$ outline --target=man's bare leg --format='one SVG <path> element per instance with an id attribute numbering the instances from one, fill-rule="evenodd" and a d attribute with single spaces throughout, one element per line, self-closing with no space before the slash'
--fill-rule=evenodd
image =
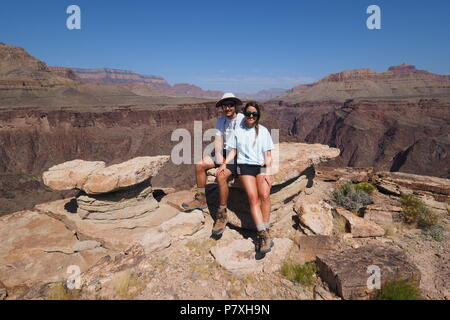
<path id="1" fill-rule="evenodd" d="M 225 169 L 222 174 L 217 175 L 217 181 L 219 188 L 219 204 L 220 206 L 218 210 L 214 224 L 212 230 L 212 234 L 215 236 L 220 236 L 224 231 L 228 221 L 227 212 L 227 203 L 229 190 L 228 187 L 228 179 L 232 174 L 229 169 Z"/>
<path id="2" fill-rule="evenodd" d="M 195 165 L 196 177 L 196 181 L 197 187 L 198 189 L 205 188 L 207 180 L 207 173 L 206 175 L 207 170 L 211 169 L 215 167 L 215 165 L 213 161 L 210 157 L 204 157 L 200 162 Z"/>
<path id="3" fill-rule="evenodd" d="M 194 200 L 188 203 L 183 203 L 182 206 L 186 211 L 190 211 L 196 209 L 205 209 L 207 206 L 206 200 L 205 189 L 207 178 L 206 171 L 210 169 L 215 167 L 214 161 L 209 157 L 205 157 L 198 163 L 195 166 L 196 177 L 197 191 L 194 196 Z"/>

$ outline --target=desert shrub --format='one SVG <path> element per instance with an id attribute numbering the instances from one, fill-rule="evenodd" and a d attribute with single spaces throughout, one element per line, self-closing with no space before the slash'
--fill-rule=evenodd
<path id="1" fill-rule="evenodd" d="M 355 190 L 360 190 L 365 192 L 370 195 L 376 190 L 376 188 L 373 184 L 366 182 L 362 182 L 355 185 L 354 186 Z"/>
<path id="2" fill-rule="evenodd" d="M 68 289 L 61 283 L 57 283 L 52 285 L 51 285 L 47 292 L 47 300 L 76 300 L 80 299 L 81 291 L 79 290 L 72 290 Z"/>
<path id="3" fill-rule="evenodd" d="M 432 211 L 425 205 L 423 201 L 416 196 L 411 194 L 402 194 L 400 198 L 402 209 L 402 217 L 405 223 L 412 224 L 417 224 L 418 228 L 426 229 L 431 227 L 435 225 L 439 222 L 439 217 L 436 213 Z"/>
<path id="4" fill-rule="evenodd" d="M 336 204 L 346 209 L 351 211 L 356 212 L 363 207 L 371 203 L 372 203 L 372 199 L 368 193 L 360 188 L 356 189 L 350 181 L 345 183 L 338 186 L 332 191 L 331 196 L 332 201 Z"/>
<path id="5" fill-rule="evenodd" d="M 443 227 L 438 225 L 434 225 L 424 230 L 424 235 L 434 240 L 439 242 L 444 240 L 444 229 Z"/>
<path id="6" fill-rule="evenodd" d="M 389 282 L 384 286 L 383 286 L 378 294 L 375 298 L 377 300 L 422 300 L 423 298 L 421 295 L 420 289 L 413 283 L 409 280 L 394 280 Z"/>
<path id="7" fill-rule="evenodd" d="M 316 274 L 318 270 L 317 265 L 313 262 L 306 262 L 305 264 L 301 265 L 295 263 L 289 262 L 285 262 L 281 269 L 282 274 L 288 279 L 292 281 L 297 282 L 303 285 L 308 286 L 314 284 L 317 278 Z"/>

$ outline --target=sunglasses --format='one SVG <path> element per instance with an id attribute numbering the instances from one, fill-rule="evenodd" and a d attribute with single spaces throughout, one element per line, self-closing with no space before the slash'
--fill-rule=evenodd
<path id="1" fill-rule="evenodd" d="M 247 117 L 251 117 L 251 116 L 255 117 L 255 118 L 259 116 L 259 113 L 257 112 L 246 112 L 243 114 Z"/>
<path id="2" fill-rule="evenodd" d="M 230 108 L 228 109 L 234 108 L 237 106 L 233 104 L 228 104 L 226 105 L 222 105 L 222 108 L 225 109 Z"/>

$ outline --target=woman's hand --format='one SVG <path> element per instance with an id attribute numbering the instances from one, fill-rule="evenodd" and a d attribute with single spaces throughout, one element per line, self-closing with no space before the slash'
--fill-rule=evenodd
<path id="1" fill-rule="evenodd" d="M 225 174 L 226 164 L 221 164 L 216 173 L 216 176 L 223 175 Z"/>
<path id="2" fill-rule="evenodd" d="M 273 179 L 271 175 L 264 175 L 264 179 L 266 182 L 267 184 L 268 182 L 269 187 L 271 187 L 273 183 Z"/>

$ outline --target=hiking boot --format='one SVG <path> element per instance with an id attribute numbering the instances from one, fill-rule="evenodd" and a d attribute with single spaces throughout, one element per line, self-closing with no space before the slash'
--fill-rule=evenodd
<path id="1" fill-rule="evenodd" d="M 257 242 L 257 251 L 261 253 L 261 254 L 265 254 L 271 251 L 271 249 L 274 245 L 274 243 L 271 238 L 268 229 L 262 231 L 258 231 L 257 236 L 258 241 Z"/>
<path id="2" fill-rule="evenodd" d="M 197 192 L 194 197 L 194 198 L 195 199 L 188 203 L 182 203 L 182 205 L 181 205 L 185 210 L 186 211 L 190 211 L 195 209 L 199 209 L 201 210 L 206 208 L 207 206 L 206 198 L 205 194 L 201 192 Z"/>
<path id="3" fill-rule="evenodd" d="M 223 209 L 219 209 L 216 215 L 216 219 L 213 226 L 212 230 L 212 234 L 216 236 L 217 236 L 221 235 L 224 231 L 228 221 L 227 216 L 227 209 L 225 208 Z"/>

